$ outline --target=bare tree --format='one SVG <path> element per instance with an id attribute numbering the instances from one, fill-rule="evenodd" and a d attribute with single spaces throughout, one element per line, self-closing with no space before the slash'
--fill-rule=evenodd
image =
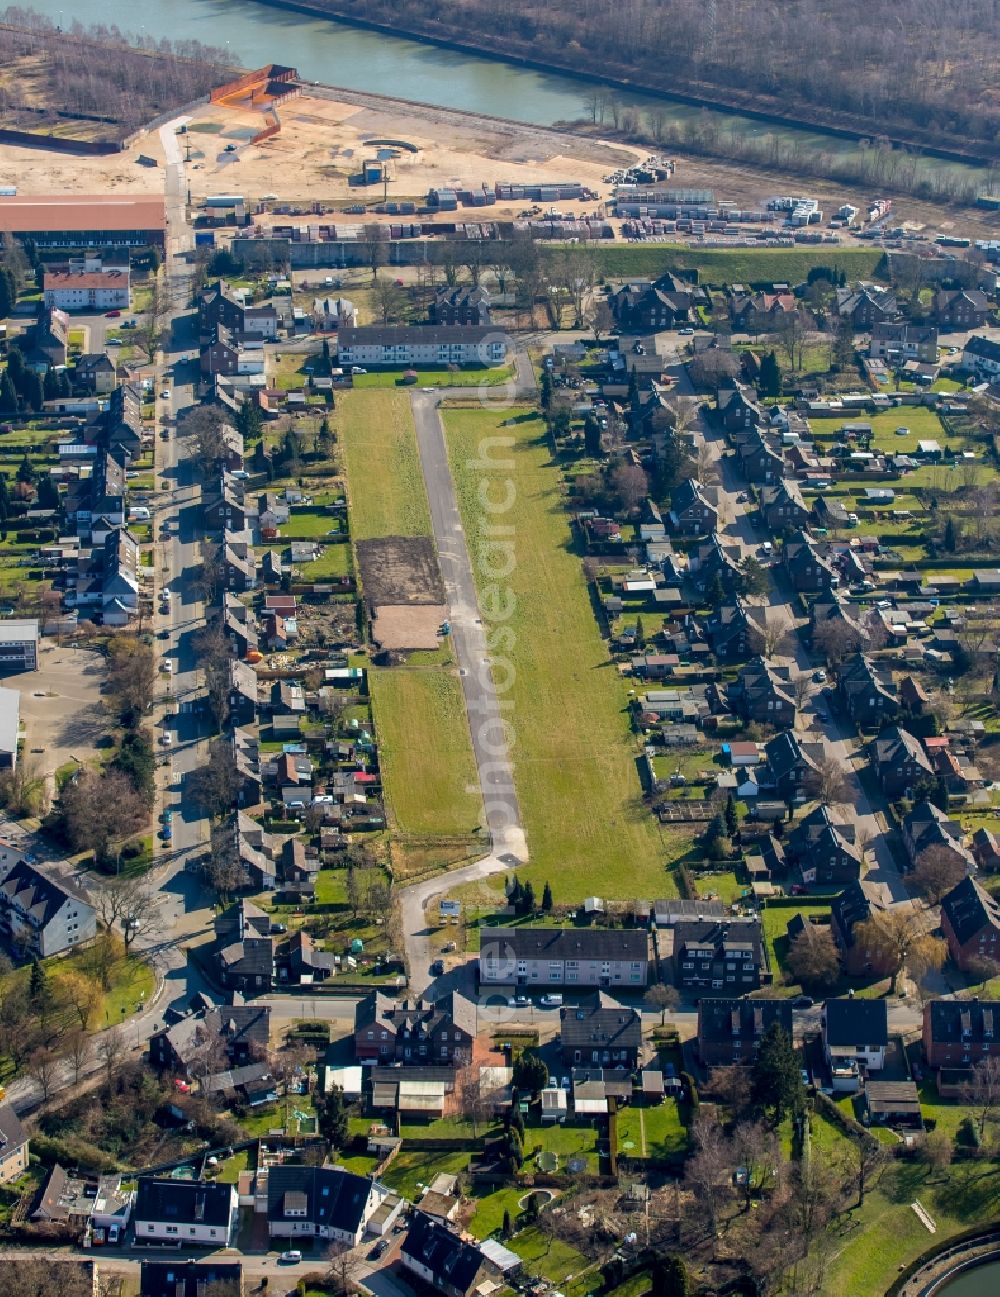
<path id="1" fill-rule="evenodd" d="M 64 825 L 71 844 L 76 851 L 93 851 L 98 864 L 117 864 L 121 844 L 147 822 L 148 812 L 145 802 L 126 773 L 110 767 L 100 772 L 82 771 L 64 787 L 60 801 Z"/>
<path id="2" fill-rule="evenodd" d="M 842 618 L 830 618 L 819 623 L 814 629 L 812 638 L 814 647 L 821 653 L 828 666 L 835 667 L 850 653 L 862 651 L 868 646 L 870 636 L 863 628 Z"/>
<path id="3" fill-rule="evenodd" d="M 154 697 L 156 677 L 154 655 L 151 645 L 137 636 L 127 635 L 116 637 L 109 642 L 107 650 L 107 690 L 120 712 L 134 717 L 142 715 L 149 707 Z"/>
<path id="4" fill-rule="evenodd" d="M 733 1152 L 737 1163 L 743 1171 L 744 1211 L 749 1211 L 754 1194 L 761 1194 L 775 1185 L 781 1168 L 781 1153 L 777 1135 L 763 1121 L 740 1122 L 734 1129 L 732 1139 Z"/>
<path id="5" fill-rule="evenodd" d="M 73 1082 L 77 1086 L 84 1075 L 90 1052 L 90 1036 L 84 1028 L 74 1028 L 64 1039 L 67 1063 L 71 1071 Z"/>
<path id="6" fill-rule="evenodd" d="M 707 1114 L 699 1113 L 692 1126 L 692 1137 L 695 1151 L 685 1165 L 685 1178 L 705 1211 L 712 1239 L 713 1255 L 719 1230 L 719 1211 L 723 1195 L 728 1189 L 728 1180 L 733 1164 L 732 1148 L 719 1126 Z"/>
<path id="7" fill-rule="evenodd" d="M 980 1138 L 984 1136 L 987 1123 L 996 1120 L 995 1115 L 1000 1104 L 1000 1057 L 990 1056 L 982 1059 L 973 1066 L 971 1079 L 962 1087 L 963 1102 L 977 1111 L 976 1119 Z"/>
<path id="8" fill-rule="evenodd" d="M 194 438 L 195 452 L 201 471 L 207 476 L 217 471 L 226 449 L 224 433 L 227 425 L 227 420 L 221 408 L 214 404 L 204 404 L 192 408 L 184 417 L 178 430 L 181 436 Z"/>
<path id="9" fill-rule="evenodd" d="M 830 806 L 845 804 L 851 802 L 852 788 L 850 778 L 839 760 L 831 755 L 827 755 L 820 758 L 808 773 L 805 782 L 806 790 L 810 796 Z"/>
<path id="10" fill-rule="evenodd" d="M 39 1048 L 29 1057 L 27 1070 L 28 1074 L 39 1086 L 43 1102 L 48 1100 L 56 1084 L 60 1059 L 53 1046 L 49 1044 Z"/>
<path id="11" fill-rule="evenodd" d="M 120 1025 L 115 1024 L 100 1033 L 97 1038 L 95 1048 L 96 1055 L 104 1068 L 109 1080 L 128 1051 L 123 1031 Z"/>
<path id="12" fill-rule="evenodd" d="M 658 982 L 650 986 L 645 995 L 645 1002 L 654 1008 L 658 1008 L 661 1013 L 661 1027 L 665 1024 L 666 1013 L 676 1009 L 680 1001 L 679 993 L 676 987 L 664 982 Z"/>
<path id="13" fill-rule="evenodd" d="M 402 290 L 393 282 L 385 279 L 375 281 L 370 291 L 371 307 L 383 325 L 399 323 L 403 316 L 406 308 L 406 297 Z"/>
<path id="14" fill-rule="evenodd" d="M 713 1068 L 710 1073 L 710 1093 L 729 1110 L 733 1117 L 738 1119 L 749 1109 L 751 1101 L 750 1069 L 742 1063 L 737 1063 Z"/>
<path id="15" fill-rule="evenodd" d="M 794 979 L 805 986 L 828 986 L 836 981 L 840 970 L 840 957 L 829 925 L 810 925 L 812 929 L 800 932 L 790 944 L 786 964 Z"/>
<path id="16" fill-rule="evenodd" d="M 781 615 L 768 618 L 765 611 L 763 617 L 753 622 L 749 637 L 749 643 L 752 651 L 768 658 L 788 652 L 791 648 L 793 629 L 790 619 Z"/>
<path id="17" fill-rule="evenodd" d="M 602 297 L 593 299 L 584 312 L 585 322 L 593 332 L 595 343 L 600 344 L 601 340 L 609 333 L 614 324 L 614 317 L 608 301 Z"/>
<path id="18" fill-rule="evenodd" d="M 234 893 L 247 885 L 248 879 L 247 873 L 239 854 L 235 836 L 229 825 L 224 823 L 213 830 L 211 837 L 211 845 L 207 861 L 203 864 L 203 874 L 206 882 L 216 894 L 221 905 L 226 906 Z"/>
<path id="19" fill-rule="evenodd" d="M 942 966 L 947 955 L 947 944 L 927 931 L 925 917 L 916 907 L 903 905 L 889 910 L 881 911 L 856 926 L 856 940 L 866 952 L 873 973 L 891 977 L 891 991 L 895 993 L 899 974 L 905 966 L 918 979 L 931 970 Z"/>
<path id="20" fill-rule="evenodd" d="M 193 772 L 188 781 L 188 794 L 212 818 L 221 818 L 232 809 L 238 797 L 241 780 L 235 757 L 232 740 L 227 737 L 221 737 L 211 741 L 207 762 Z"/>
<path id="21" fill-rule="evenodd" d="M 863 1207 L 867 1192 L 877 1186 L 879 1179 L 889 1163 L 890 1159 L 887 1149 L 874 1137 L 866 1134 L 853 1140 L 853 1148 L 858 1196 L 858 1206 Z"/>
<path id="22" fill-rule="evenodd" d="M 388 258 L 389 236 L 387 228 L 383 225 L 376 223 L 372 223 L 364 226 L 361 244 L 367 264 L 371 270 L 373 283 L 377 280 L 379 268 L 387 264 Z"/>
<path id="23" fill-rule="evenodd" d="M 927 848 L 920 853 L 913 874 L 913 878 L 920 892 L 933 904 L 938 903 L 944 895 L 960 882 L 967 872 L 967 865 L 957 851 L 941 843 Z"/>

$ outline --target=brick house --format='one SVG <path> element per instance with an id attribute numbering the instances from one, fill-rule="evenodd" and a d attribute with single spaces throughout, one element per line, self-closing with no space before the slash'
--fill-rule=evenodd
<path id="1" fill-rule="evenodd" d="M 843 660 L 838 670 L 836 690 L 839 703 L 856 724 L 867 729 L 876 728 L 891 720 L 898 714 L 899 706 L 880 671 L 870 658 L 859 651 Z"/>
<path id="2" fill-rule="evenodd" d="M 761 657 L 755 657 L 744 666 L 728 691 L 728 701 L 733 711 L 747 721 L 770 724 L 778 728 L 791 728 L 795 724 L 796 704 L 792 694 L 788 668 L 772 666 Z"/>
<path id="3" fill-rule="evenodd" d="M 615 1068 L 620 1066 L 630 1071 L 636 1068 L 642 1040 L 642 1017 L 634 1008 L 622 1006 L 605 994 L 599 994 L 594 1001 L 560 1009 L 560 1045 L 564 1062 L 569 1066 L 578 1065 Z"/>
<path id="4" fill-rule="evenodd" d="M 943 812 L 938 806 L 925 799 L 916 804 L 904 818 L 901 827 L 902 836 L 911 867 L 916 868 L 926 854 L 946 857 L 962 867 L 968 874 L 976 871 L 976 862 L 972 854 L 964 845 L 961 825 Z"/>
<path id="5" fill-rule="evenodd" d="M 469 1061 L 476 1035 L 476 1009 L 473 1003 L 457 992 L 452 992 L 433 1002 L 424 1000 L 398 1002 L 375 990 L 356 1005 L 354 1035 L 355 1055 L 359 1062 L 400 1063 L 407 1066 L 431 1065 L 442 1066 L 458 1066 Z"/>
<path id="6" fill-rule="evenodd" d="M 898 314 L 898 307 L 895 295 L 890 291 L 877 288 L 872 285 L 860 284 L 852 288 L 846 287 L 837 290 L 836 310 L 839 317 L 849 316 L 854 332 L 869 332 L 875 325 L 894 320 Z"/>
<path id="7" fill-rule="evenodd" d="M 675 327 L 679 323 L 688 323 L 692 302 L 692 293 L 680 287 L 672 275 L 666 274 L 652 283 L 638 282 L 624 285 L 610 296 L 609 302 L 614 319 L 622 331 L 650 333 Z"/>
<path id="8" fill-rule="evenodd" d="M 456 287 L 442 287 L 438 289 L 428 309 L 428 320 L 433 325 L 487 325 L 491 323 L 490 297 L 486 289 L 479 286 L 461 285 Z"/>
<path id="9" fill-rule="evenodd" d="M 669 517 L 673 528 L 678 532 L 694 535 L 702 535 L 717 532 L 719 517 L 715 489 L 704 487 L 693 478 L 687 478 L 677 485 L 672 496 Z"/>
<path id="10" fill-rule="evenodd" d="M 782 548 L 782 562 L 791 585 L 798 593 L 811 593 L 830 592 L 837 586 L 839 579 L 828 561 L 819 554 L 813 539 L 805 530 L 799 530 L 787 539 Z"/>
<path id="11" fill-rule="evenodd" d="M 881 322 L 872 328 L 869 349 L 869 358 L 880 359 L 892 364 L 910 360 L 933 364 L 937 363 L 938 331 L 935 326 L 902 322 Z"/>
<path id="12" fill-rule="evenodd" d="M 828 886 L 848 884 L 860 879 L 862 868 L 861 854 L 854 842 L 854 826 L 848 823 L 837 824 L 829 806 L 821 803 L 790 831 L 785 842 L 785 858 L 798 869 L 805 885 Z"/>
<path id="13" fill-rule="evenodd" d="M 845 970 L 849 976 L 860 977 L 877 970 L 873 965 L 873 953 L 865 944 L 860 927 L 885 909 L 880 885 L 856 880 L 847 885 L 831 902 L 831 927 L 834 939 L 841 952 Z"/>
<path id="14" fill-rule="evenodd" d="M 750 919 L 718 922 L 680 922 L 674 927 L 673 972 L 675 985 L 680 989 L 696 995 L 704 995 L 719 991 L 733 994 L 745 994 L 760 987 L 763 973 L 763 951 L 760 924 Z"/>
<path id="15" fill-rule="evenodd" d="M 810 510 L 804 500 L 797 482 L 784 478 L 775 485 L 762 487 L 760 494 L 760 509 L 770 531 L 775 534 L 793 528 L 806 528 L 810 519 Z"/>
<path id="16" fill-rule="evenodd" d="M 923 1012 L 922 1040 L 924 1053 L 928 1065 L 934 1068 L 969 1068 L 983 1059 L 1000 1054 L 1000 1001 L 976 999 L 933 1000 L 924 1005 Z"/>
<path id="17" fill-rule="evenodd" d="M 740 429 L 748 429 L 762 425 L 765 421 L 765 417 L 760 406 L 748 388 L 738 383 L 733 386 L 720 389 L 717 394 L 717 408 L 724 428 L 730 432 Z"/>
<path id="18" fill-rule="evenodd" d="M 950 330 L 968 330 L 985 326 L 989 314 L 990 306 L 986 293 L 980 290 L 939 290 L 935 295 L 933 301 L 934 318 L 940 327 Z"/>
<path id="19" fill-rule="evenodd" d="M 793 1011 L 790 999 L 734 998 L 700 999 L 698 1005 L 698 1056 L 705 1067 L 727 1066 L 735 1063 L 748 1064 L 753 1061 L 762 1038 L 773 1025 L 779 1024 L 791 1041 L 793 1033 Z"/>
<path id="20" fill-rule="evenodd" d="M 941 899 L 941 928 L 948 945 L 950 956 L 957 966 L 964 971 L 979 972 L 977 965 L 984 961 L 1000 965 L 1000 903 L 972 877 L 966 877 Z"/>

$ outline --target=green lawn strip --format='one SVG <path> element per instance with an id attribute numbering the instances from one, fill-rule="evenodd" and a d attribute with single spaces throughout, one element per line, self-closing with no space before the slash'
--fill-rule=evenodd
<path id="1" fill-rule="evenodd" d="M 598 1135 L 597 1131 L 589 1126 L 554 1124 L 525 1127 L 523 1145 L 526 1164 L 539 1153 L 554 1153 L 559 1159 L 557 1174 L 570 1175 L 575 1173 L 568 1170 L 567 1164 L 570 1159 L 577 1158 L 586 1160 L 586 1172 L 596 1174 L 599 1168 L 596 1146 Z"/>
<path id="2" fill-rule="evenodd" d="M 357 540 L 395 535 L 408 536 L 431 536 L 432 528 L 408 396 L 391 390 L 347 393 L 341 400 L 337 416 L 337 425 L 343 448 L 348 480 L 352 536 Z"/>
<path id="3" fill-rule="evenodd" d="M 592 894 L 608 897 L 658 896 L 671 886 L 665 868 L 670 840 L 662 835 L 643 802 L 635 763 L 637 751 L 628 720 L 626 686 L 610 662 L 593 613 L 579 558 L 572 551 L 572 533 L 563 504 L 559 472 L 551 461 L 541 422 L 525 411 L 460 410 L 445 413 L 449 454 L 465 530 L 477 577 L 484 620 L 491 623 L 511 594 L 515 602 L 513 615 L 494 631 L 497 642 L 494 670 L 503 701 L 509 698 L 516 785 L 531 857 L 524 871 L 538 889 L 549 879 L 558 901 L 575 901 Z M 514 568 L 497 593 L 486 564 L 504 564 L 505 556 L 487 552 L 487 528 L 493 524 L 512 528 Z M 503 516 L 487 513 L 481 504 L 480 487 L 502 500 L 508 477 L 514 486 L 513 506 Z M 510 449 L 491 449 L 492 461 L 507 459 L 509 466 L 486 472 L 476 466 L 480 450 L 496 437 L 512 437 Z M 521 420 L 502 428 L 506 418 Z"/>
<path id="4" fill-rule="evenodd" d="M 380 739 L 380 762 L 386 795 L 395 830 L 404 835 L 451 835 L 474 832 L 482 825 L 483 808 L 460 680 L 452 668 L 415 666 L 404 668 L 373 668 L 368 673 L 375 727 Z"/>
<path id="5" fill-rule="evenodd" d="M 409 388 L 427 386 L 459 387 L 498 386 L 510 380 L 514 372 L 514 367 L 510 365 L 493 368 L 477 368 L 456 370 L 438 369 L 417 371 L 417 381 L 407 384 L 402 383 L 402 373 L 399 369 L 372 372 L 354 376 L 353 385 L 355 389 Z"/>
<path id="6" fill-rule="evenodd" d="M 332 530 L 338 537 L 341 533 L 336 516 L 322 509 L 316 508 L 297 509 L 293 507 L 287 523 L 281 526 L 281 539 L 286 543 L 292 539 L 324 539 Z"/>
<path id="7" fill-rule="evenodd" d="M 714 249 L 693 248 L 686 245 L 659 244 L 646 246 L 622 245 L 596 248 L 591 254 L 598 269 L 609 277 L 634 278 L 654 278 L 668 270 L 698 270 L 701 285 L 721 286 L 732 283 L 799 282 L 805 279 L 810 269 L 816 265 L 834 266 L 845 271 L 848 279 L 872 277 L 882 257 L 881 250 L 821 247 L 814 249 L 752 249 L 748 248 Z"/>
<path id="8" fill-rule="evenodd" d="M 684 1151 L 688 1143 L 687 1129 L 681 1120 L 677 1102 L 673 1099 L 668 1099 L 659 1105 L 648 1107 L 626 1107 L 618 1112 L 619 1152 L 633 1158 L 648 1158 L 656 1160 L 664 1160 Z M 625 1143 L 632 1143 L 632 1148 L 624 1148 Z"/>
<path id="9" fill-rule="evenodd" d="M 507 1245 L 522 1258 L 526 1270 L 533 1274 L 538 1274 L 557 1284 L 562 1284 L 568 1275 L 575 1274 L 586 1265 L 584 1258 L 576 1249 L 557 1238 L 550 1237 L 536 1226 L 532 1226 L 515 1234 Z M 599 1286 L 599 1275 L 591 1285 L 591 1291 Z"/>

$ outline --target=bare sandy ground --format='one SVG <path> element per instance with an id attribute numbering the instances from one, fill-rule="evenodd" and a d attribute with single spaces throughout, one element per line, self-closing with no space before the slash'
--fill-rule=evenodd
<path id="1" fill-rule="evenodd" d="M 273 193 L 283 204 L 334 211 L 352 203 L 381 201 L 383 185 L 354 188 L 348 183 L 364 158 L 376 156 L 371 139 L 404 140 L 416 146 L 417 153 L 400 152 L 387 193 L 388 199 L 422 201 L 430 188 L 491 186 L 498 181 L 545 183 L 579 181 L 599 195 L 597 202 L 563 204 L 575 212 L 595 211 L 611 191 L 603 178 L 615 168 L 642 158 L 646 150 L 580 135 L 316 86 L 280 107 L 282 129 L 279 135 L 255 145 L 247 141 L 264 124 L 260 111 L 248 107 L 207 105 L 195 111 L 183 142 L 190 154 L 187 177 L 195 202 L 212 195 L 237 192 L 251 202 Z M 63 157 L 36 150 L 0 146 L 0 183 L 17 185 L 21 193 L 163 192 L 163 147 L 153 131 L 122 154 L 107 158 Z M 875 196 L 851 186 L 808 178 L 798 180 L 751 166 L 675 156 L 677 169 L 673 184 L 688 188 L 712 188 L 718 197 L 756 208 L 772 194 L 800 191 L 817 196 L 827 211 L 847 200 L 859 205 Z M 972 209 L 950 209 L 903 198 L 896 205 L 897 218 L 931 230 L 958 231 L 971 237 L 996 237 L 998 217 Z M 478 209 L 459 208 L 459 219 L 472 221 L 514 216 L 527 205 L 519 202 Z M 145 168 L 136 162 L 140 153 L 158 159 L 159 168 Z"/>

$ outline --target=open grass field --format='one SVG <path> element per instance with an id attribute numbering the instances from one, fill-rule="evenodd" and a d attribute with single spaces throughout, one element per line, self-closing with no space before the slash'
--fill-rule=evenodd
<path id="1" fill-rule="evenodd" d="M 453 835 L 474 832 L 481 824 L 483 809 L 460 681 L 452 666 L 420 666 L 420 655 L 415 655 L 418 665 L 370 670 L 369 679 L 375 725 L 380 741 L 380 761 L 394 830 L 402 835 Z"/>
<path id="2" fill-rule="evenodd" d="M 591 893 L 610 898 L 660 895 L 670 884 L 666 870 L 666 843 L 641 800 L 635 748 L 626 713 L 626 689 L 611 663 L 594 618 L 579 558 L 573 553 L 570 525 L 562 506 L 560 474 L 549 453 L 541 421 L 525 411 L 460 410 L 444 414 L 449 454 L 461 512 L 487 622 L 492 600 L 485 599 L 486 524 L 500 523 L 513 529 L 513 570 L 507 581 L 517 604 L 505 626 L 502 653 L 510 667 L 502 672 L 494 662 L 500 698 L 509 697 L 516 785 L 531 858 L 523 871 L 538 888 L 548 879 L 559 902 L 580 900 Z M 485 513 L 478 499 L 484 473 L 476 467 L 480 441 L 491 436 L 510 436 L 510 466 L 488 474 L 492 499 L 502 498 L 508 476 L 515 486 L 514 504 L 502 519 Z"/>
<path id="3" fill-rule="evenodd" d="M 352 535 L 356 541 L 394 535 L 407 536 L 427 536 L 431 534 L 431 522 L 408 397 L 404 392 L 377 390 L 350 393 L 341 398 L 336 417 L 336 428 L 343 447 L 347 476 Z"/>
<path id="4" fill-rule="evenodd" d="M 817 265 L 832 266 L 844 270 L 849 280 L 872 277 L 883 255 L 879 249 L 838 248 L 828 247 L 782 249 L 722 248 L 711 249 L 665 244 L 621 245 L 595 248 L 592 255 L 601 273 L 609 277 L 634 278 L 653 278 L 669 270 L 698 270 L 700 284 L 716 286 L 737 282 L 753 284 L 778 281 L 796 283 L 805 279 L 810 269 Z"/>
<path id="5" fill-rule="evenodd" d="M 510 365 L 492 368 L 480 367 L 451 370 L 445 367 L 427 370 L 418 370 L 416 382 L 410 386 L 438 386 L 457 387 L 498 386 L 510 380 L 514 373 L 514 367 Z M 400 373 L 398 369 L 387 371 L 377 371 L 354 376 L 353 385 L 355 389 L 394 389 L 402 386 Z"/>

